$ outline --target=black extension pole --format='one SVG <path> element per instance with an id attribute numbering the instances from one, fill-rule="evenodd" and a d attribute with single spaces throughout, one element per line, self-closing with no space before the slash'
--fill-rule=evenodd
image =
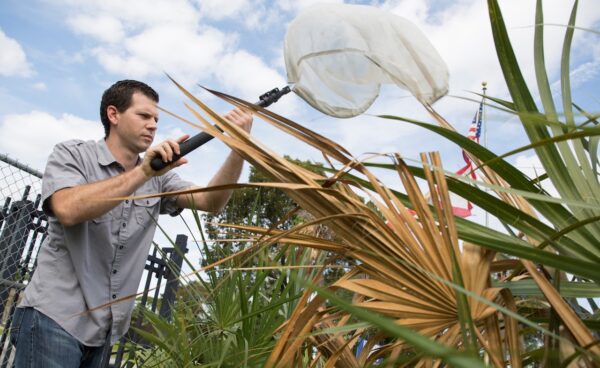
<path id="1" fill-rule="evenodd" d="M 159 171 L 168 165 L 196 149 L 214 138 L 214 137 L 207 133 L 202 132 L 185 141 L 180 144 L 180 155 L 174 154 L 172 162 L 164 162 L 160 156 L 153 158 L 151 162 L 151 166 L 155 171 Z M 280 97 L 292 91 L 288 85 L 282 89 L 276 88 L 260 96 L 259 101 L 255 104 L 262 107 L 266 107 L 279 100 Z M 213 125 L 218 129 L 221 130 L 217 125 Z"/>

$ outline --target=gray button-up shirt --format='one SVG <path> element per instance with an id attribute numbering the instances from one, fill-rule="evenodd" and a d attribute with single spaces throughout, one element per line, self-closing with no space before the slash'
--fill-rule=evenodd
<path id="1" fill-rule="evenodd" d="M 116 342 L 129 328 L 134 299 L 117 303 L 105 308 L 89 312 L 93 308 L 136 293 L 154 234 L 159 213 L 179 214 L 180 210 L 175 203 L 175 197 L 158 198 L 123 201 L 109 212 L 98 218 L 69 227 L 62 226 L 48 210 L 46 200 L 59 189 L 100 181 L 123 173 L 124 169 L 115 159 L 104 141 L 86 141 L 74 140 L 58 144 L 49 158 L 43 178 L 42 195 L 45 210 L 49 215 L 48 235 L 40 249 L 37 260 L 37 268 L 25 292 L 19 307 L 33 307 L 51 318 L 85 345 L 99 346 L 104 344 L 107 332 L 111 330 L 111 343 Z M 159 177 L 154 177 L 139 188 L 134 194 L 138 195 L 178 190 L 191 187 L 192 183 L 181 180 L 175 173 L 169 172 Z"/>

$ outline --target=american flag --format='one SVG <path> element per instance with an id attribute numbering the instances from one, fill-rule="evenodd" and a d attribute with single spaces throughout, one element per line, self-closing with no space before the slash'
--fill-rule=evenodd
<path id="1" fill-rule="evenodd" d="M 471 203 L 463 198 L 451 192 L 449 194 L 452 205 L 452 211 L 454 215 L 465 218 L 471 216 L 473 207 Z M 469 128 L 467 135 L 467 137 L 477 143 L 480 141 L 481 131 L 483 119 L 483 98 Z M 463 159 L 465 160 L 466 165 L 456 172 L 457 175 L 463 175 L 468 176 L 475 181 L 477 177 L 474 171 L 473 163 L 465 151 L 462 150 Z M 411 209 L 407 209 L 413 216 L 417 216 L 416 212 Z M 430 202 L 430 193 L 427 193 L 426 197 Z M 385 223 L 390 227 L 389 222 Z"/>
<path id="2" fill-rule="evenodd" d="M 483 110 L 483 98 L 469 128 L 467 137 L 475 142 L 479 143 L 481 134 Z M 471 216 L 473 207 L 471 203 L 460 197 L 451 193 L 450 197 L 453 208 L 453 212 L 456 216 L 463 217 Z M 468 176 L 474 180 L 477 178 L 475 173 L 473 170 L 473 163 L 465 151 L 463 149 L 462 155 L 466 165 L 456 172 L 456 174 Z"/>

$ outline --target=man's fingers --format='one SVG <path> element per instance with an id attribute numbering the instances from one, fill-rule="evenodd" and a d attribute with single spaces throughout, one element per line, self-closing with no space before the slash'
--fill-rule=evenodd
<path id="1" fill-rule="evenodd" d="M 249 132 L 252 126 L 252 122 L 253 118 L 251 114 L 246 111 L 236 107 L 223 116 L 230 122 L 244 129 L 245 131 Z"/>
<path id="2" fill-rule="evenodd" d="M 241 115 L 252 115 L 252 114 L 251 110 L 245 109 L 247 108 L 236 107 L 231 111 L 233 111 Z"/>
<path id="3" fill-rule="evenodd" d="M 232 116 L 236 117 L 238 119 L 242 119 L 247 118 L 245 117 L 250 115 L 245 113 L 242 110 L 236 107 L 232 110 L 231 111 Z"/>
<path id="4" fill-rule="evenodd" d="M 241 117 L 241 111 L 240 109 L 236 107 L 228 112 L 229 113 L 226 113 L 224 117 L 229 119 L 232 120 L 236 120 L 236 119 Z"/>
<path id="5" fill-rule="evenodd" d="M 162 160 L 166 162 L 169 161 L 167 154 L 167 153 L 162 145 L 160 145 L 153 148 L 153 151 L 157 153 L 157 156 L 159 156 L 163 159 Z"/>
<path id="6" fill-rule="evenodd" d="M 172 161 L 173 159 L 174 148 L 173 146 L 174 142 L 170 141 L 165 141 L 162 145 L 167 154 L 167 159 L 168 161 Z M 177 147 L 178 149 L 178 144 Z"/>
<path id="7" fill-rule="evenodd" d="M 170 149 L 172 153 L 171 156 L 171 160 L 173 159 L 172 154 L 175 153 L 179 155 L 180 153 L 180 149 L 179 144 L 177 141 L 173 140 L 168 140 L 164 142 L 167 143 L 168 148 Z"/>
<path id="8" fill-rule="evenodd" d="M 175 144 L 174 142 L 165 141 L 155 147 L 154 150 L 162 157 L 163 161 L 168 162 L 172 160 L 173 156 L 174 148 L 171 146 Z M 178 149 L 178 144 L 177 147 Z"/>
<path id="9" fill-rule="evenodd" d="M 184 134 L 184 135 L 176 139 L 176 140 L 177 143 L 181 143 L 188 139 L 189 137 L 189 135 L 188 134 Z"/>
<path id="10" fill-rule="evenodd" d="M 173 168 L 181 166 L 187 163 L 189 161 L 185 158 L 180 158 L 180 159 L 173 163 Z"/>
<path id="11" fill-rule="evenodd" d="M 160 156 L 165 162 L 169 162 L 173 160 L 174 154 L 180 155 L 181 152 L 179 144 L 187 139 L 190 135 L 184 135 L 174 140 L 170 139 L 162 142 L 159 144 L 151 148 L 151 152 L 155 152 L 155 156 Z"/>
<path id="12" fill-rule="evenodd" d="M 143 164 L 148 166 L 146 171 L 151 173 L 150 176 L 161 175 L 174 168 L 188 163 L 187 159 L 181 157 L 176 159 L 175 155 L 179 156 L 181 154 L 180 143 L 188 139 L 189 135 L 185 134 L 178 138 L 174 139 L 169 139 L 149 148 L 146 153 Z M 156 157 L 160 157 L 165 162 L 169 163 L 164 169 L 156 171 L 150 168 L 150 162 Z"/>

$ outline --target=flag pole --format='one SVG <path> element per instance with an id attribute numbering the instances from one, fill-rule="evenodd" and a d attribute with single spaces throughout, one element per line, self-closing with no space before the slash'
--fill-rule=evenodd
<path id="1" fill-rule="evenodd" d="M 484 147 L 487 148 L 487 134 L 486 113 L 486 107 L 484 102 L 482 109 L 482 121 L 483 127 L 484 143 Z M 485 101 L 487 87 L 487 83 L 486 81 L 482 81 L 482 101 Z M 485 215 L 485 226 L 489 228 L 489 214 L 486 210 Z"/>

